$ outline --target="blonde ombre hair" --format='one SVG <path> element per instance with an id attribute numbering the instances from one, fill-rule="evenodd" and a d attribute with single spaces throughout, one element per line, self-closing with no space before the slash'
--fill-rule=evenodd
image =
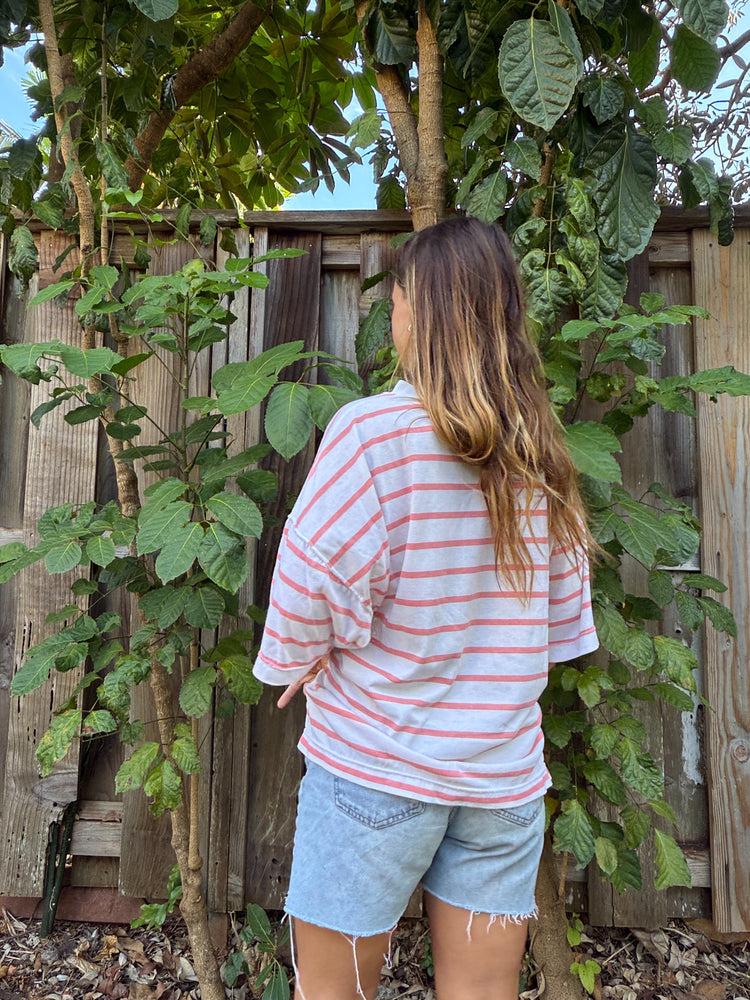
<path id="1" fill-rule="evenodd" d="M 528 594 L 533 584 L 533 562 L 523 535 L 532 521 L 528 516 L 542 494 L 547 500 L 550 543 L 589 549 L 596 548 L 585 525 L 585 512 L 577 484 L 576 472 L 546 390 L 541 357 L 527 333 L 520 280 L 507 236 L 500 228 L 466 216 L 448 219 L 412 235 L 401 251 L 396 281 L 404 292 L 411 311 L 411 335 L 401 360 L 404 376 L 411 382 L 430 418 L 436 433 L 461 460 L 477 467 L 493 533 L 498 573 Z"/>

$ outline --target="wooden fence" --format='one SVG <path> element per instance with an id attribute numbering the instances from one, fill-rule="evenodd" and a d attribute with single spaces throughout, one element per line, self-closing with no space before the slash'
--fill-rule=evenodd
<path id="1" fill-rule="evenodd" d="M 650 748 L 664 764 L 668 800 L 678 816 L 678 837 L 690 861 L 694 888 L 617 894 L 594 874 L 574 873 L 569 882 L 571 898 L 596 924 L 656 927 L 670 917 L 711 916 L 722 931 L 750 929 L 750 656 L 748 525 L 750 400 L 722 397 L 717 404 L 700 402 L 698 420 L 657 412 L 626 438 L 623 465 L 626 483 L 637 490 L 657 480 L 700 513 L 706 526 L 700 568 L 729 582 L 728 600 L 739 622 L 739 639 L 733 643 L 711 631 L 704 637 L 683 636 L 679 620 L 664 622 L 664 631 L 692 643 L 703 659 L 701 687 L 711 707 L 688 716 L 650 706 L 644 712 Z M 67 580 L 47 577 L 35 567 L 0 589 L 0 895 L 41 897 L 49 829 L 70 801 L 78 804 L 72 844 L 71 882 L 76 886 L 117 886 L 126 897 L 161 898 L 172 861 L 166 820 L 154 821 L 141 794 L 114 795 L 114 777 L 122 755 L 117 740 L 98 740 L 83 752 L 71 753 L 49 777 L 42 779 L 33 753 L 55 707 L 78 682 L 78 673 L 60 675 L 23 700 L 9 698 L 9 683 L 23 650 L 45 636 L 44 613 L 67 602 Z M 266 292 L 249 290 L 234 302 L 236 318 L 227 341 L 215 347 L 194 378 L 194 393 L 206 392 L 212 369 L 290 339 L 353 360 L 355 333 L 372 300 L 389 292 L 386 281 L 362 294 L 362 281 L 392 266 L 391 236 L 410 227 L 406 214 L 377 212 L 305 213 L 251 213 L 236 235 L 241 254 L 282 247 L 301 247 L 306 256 L 265 264 L 271 282 Z M 289 868 L 296 790 L 303 763 L 295 748 L 302 721 L 302 703 L 279 714 L 272 691 L 253 709 L 239 709 L 231 718 L 204 722 L 201 741 L 202 845 L 210 910 L 225 914 L 253 900 L 273 909 L 281 907 Z M 645 290 L 661 291 L 669 302 L 703 304 L 716 319 L 670 331 L 664 375 L 729 364 L 750 371 L 750 228 L 741 228 L 731 248 L 719 248 L 700 216 L 664 216 L 646 253 L 631 264 L 630 299 Z M 47 416 L 40 430 L 29 426 L 29 415 L 46 392 L 7 376 L 0 390 L 0 541 L 34 541 L 34 524 L 43 510 L 66 501 L 112 498 L 112 475 L 94 422 L 73 428 L 61 422 L 61 409 Z M 0 314 L 4 344 L 47 339 L 77 340 L 73 310 L 46 303 L 32 309 L 1 261 Z M 158 363 L 138 383 L 139 398 L 165 427 L 174 421 L 177 403 Z M 266 598 L 278 535 L 247 547 L 256 569 L 241 596 L 246 605 Z M 200 252 L 221 265 L 224 251 L 183 241 L 165 247 L 150 266 L 166 274 Z M 30 293 L 57 279 L 52 268 L 68 237 L 40 230 L 40 266 Z M 227 420 L 237 451 L 258 441 L 262 430 L 254 412 Z M 312 446 L 280 471 L 282 502 L 296 491 L 310 461 Z M 131 241 L 115 234 L 113 262 L 132 259 Z M 116 608 L 127 620 L 129 606 Z"/>

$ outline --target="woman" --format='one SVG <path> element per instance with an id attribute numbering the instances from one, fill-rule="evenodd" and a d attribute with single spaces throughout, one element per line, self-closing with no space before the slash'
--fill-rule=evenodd
<path id="1" fill-rule="evenodd" d="M 516 995 L 544 829 L 543 796 L 548 784 L 538 699 L 546 684 L 548 664 L 587 654 L 598 646 L 591 615 L 586 552 L 590 542 L 573 467 L 546 393 L 539 355 L 525 332 L 521 288 L 507 239 L 501 230 L 470 218 L 453 218 L 414 235 L 403 248 L 393 295 L 392 333 L 404 377 L 391 392 L 347 404 L 332 420 L 284 532 L 256 674 L 266 684 L 289 684 L 282 706 L 304 685 L 308 714 L 300 748 L 308 763 L 301 790 L 287 910 L 293 920 L 298 1000 L 373 1000 L 391 932 L 416 886 L 422 883 L 431 929 L 437 990 L 441 1000 L 508 1000 Z"/>

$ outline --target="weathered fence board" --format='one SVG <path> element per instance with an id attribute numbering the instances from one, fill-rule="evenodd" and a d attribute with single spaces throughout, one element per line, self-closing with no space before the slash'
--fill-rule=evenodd
<path id="1" fill-rule="evenodd" d="M 51 722 L 53 708 L 68 698 L 82 676 L 81 668 L 57 675 L 21 701 L 13 700 L 8 721 L 2 818 L 0 825 L 0 884 L 6 892 L 22 895 L 40 895 L 43 889 L 45 852 L 51 823 L 59 819 L 66 805 L 78 797 L 78 746 L 46 777 L 42 779 L 35 753 L 39 740 Z M 30 546 L 37 542 L 36 522 L 46 509 L 67 502 L 85 502 L 93 498 L 96 484 L 97 424 L 93 422 L 72 427 L 62 419 L 73 404 L 67 403 L 49 415 L 45 431 L 29 433 L 24 480 L 23 541 Z M 16 663 L 28 648 L 41 641 L 53 630 L 45 621 L 46 614 L 71 602 L 70 584 L 79 571 L 49 577 L 34 565 L 19 575 L 15 615 Z M 63 343 L 78 343 L 81 333 L 74 313 L 47 302 L 27 314 L 26 340 L 47 340 L 52 330 Z M 43 231 L 40 240 L 40 276 L 50 274 L 61 248 L 61 235 Z M 47 385 L 31 386 L 26 416 L 48 397 Z"/>
<path id="2" fill-rule="evenodd" d="M 702 558 L 704 571 L 721 578 L 730 586 L 725 598 L 738 623 L 738 637 L 734 642 L 710 629 L 705 637 L 706 653 L 705 694 L 710 707 L 707 716 L 707 753 L 710 794 L 713 919 L 718 929 L 728 932 L 750 929 L 750 659 L 750 560 L 748 556 L 748 512 L 750 508 L 750 399 L 721 396 L 716 404 L 699 401 L 699 430 L 704 536 Z M 722 248 L 708 231 L 693 232 L 695 302 L 709 310 L 716 320 L 696 323 L 696 356 L 699 369 L 731 365 L 750 372 L 750 229 L 740 229 L 731 248 Z"/>

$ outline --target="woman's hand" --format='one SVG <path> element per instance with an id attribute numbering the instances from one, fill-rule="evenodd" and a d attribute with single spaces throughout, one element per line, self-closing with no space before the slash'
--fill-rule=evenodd
<path id="1" fill-rule="evenodd" d="M 315 678 L 320 671 L 326 669 L 329 665 L 329 657 L 326 655 L 319 660 L 301 679 L 288 686 L 280 697 L 277 702 L 277 706 L 280 710 L 286 707 L 300 689 Z"/>

